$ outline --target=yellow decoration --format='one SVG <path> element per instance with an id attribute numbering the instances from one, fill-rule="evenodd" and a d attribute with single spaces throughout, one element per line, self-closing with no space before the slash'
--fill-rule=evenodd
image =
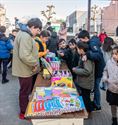
<path id="1" fill-rule="evenodd" d="M 73 86 L 73 82 L 72 77 L 65 77 L 57 78 L 53 77 L 51 80 L 52 82 L 51 86 L 66 86 L 72 88 Z"/>

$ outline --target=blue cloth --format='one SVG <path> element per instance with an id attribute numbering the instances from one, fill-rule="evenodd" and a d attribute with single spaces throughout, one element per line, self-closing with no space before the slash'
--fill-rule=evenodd
<path id="1" fill-rule="evenodd" d="M 9 60 L 8 59 L 4 59 L 2 60 L 3 66 L 3 71 L 2 76 L 2 80 L 5 80 L 7 75 L 7 67 Z"/>
<path id="2" fill-rule="evenodd" d="M 93 40 L 90 40 L 88 43 L 89 47 L 89 51 L 87 53 L 87 58 L 95 62 L 95 78 L 101 78 L 102 76 L 105 65 L 105 60 L 104 62 L 103 54 L 100 47 L 99 43 Z"/>
<path id="3" fill-rule="evenodd" d="M 27 28 L 27 24 L 24 24 L 19 21 L 19 19 L 15 19 L 15 25 L 18 26 L 19 29 L 25 30 Z"/>
<path id="4" fill-rule="evenodd" d="M 11 34 L 10 33 L 8 38 L 10 41 L 14 41 L 15 40 L 15 36 Z"/>
<path id="5" fill-rule="evenodd" d="M 0 58 L 2 59 L 6 59 L 10 57 L 10 53 L 13 48 L 12 44 L 11 43 L 5 36 L 5 35 L 1 36 L 0 37 Z"/>
<path id="6" fill-rule="evenodd" d="M 101 47 L 101 43 L 99 37 L 97 36 L 92 36 L 91 41 L 95 42 L 97 46 Z"/>
<path id="7" fill-rule="evenodd" d="M 101 102 L 100 89 L 100 84 L 101 78 L 96 78 L 95 80 L 94 93 L 94 103 L 98 108 L 101 107 L 101 103 L 100 100 Z"/>

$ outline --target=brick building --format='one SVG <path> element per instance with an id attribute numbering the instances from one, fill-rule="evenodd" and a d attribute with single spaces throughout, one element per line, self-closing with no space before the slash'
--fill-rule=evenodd
<path id="1" fill-rule="evenodd" d="M 116 35 L 116 33 L 117 35 L 116 30 L 118 26 L 118 1 L 114 0 L 112 0 L 109 6 L 105 7 L 104 7 L 102 15 L 102 28 L 104 28 L 106 32 L 110 35 Z"/>

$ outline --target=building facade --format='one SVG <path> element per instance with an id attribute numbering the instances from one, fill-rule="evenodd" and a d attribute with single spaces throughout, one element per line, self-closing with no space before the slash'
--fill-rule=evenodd
<path id="1" fill-rule="evenodd" d="M 116 32 L 116 31 L 118 27 L 118 1 L 114 0 L 112 0 L 109 6 L 105 7 L 104 7 L 102 15 L 102 28 L 105 29 L 106 32 L 110 35 L 116 35 L 116 33 L 118 36 L 118 32 L 117 34 Z"/>
<path id="2" fill-rule="evenodd" d="M 73 13 L 68 16 L 67 15 L 66 21 L 67 25 L 71 30 L 71 31 L 75 33 L 79 31 L 80 28 L 84 29 L 83 28 L 83 27 L 86 28 L 86 26 L 87 12 L 85 11 L 74 11 Z"/>

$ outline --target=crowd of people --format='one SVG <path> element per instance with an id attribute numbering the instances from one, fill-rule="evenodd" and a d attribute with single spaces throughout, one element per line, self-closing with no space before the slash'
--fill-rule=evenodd
<path id="1" fill-rule="evenodd" d="M 77 33 L 72 39 L 68 40 L 67 37 L 67 32 L 66 23 L 62 22 L 59 32 L 55 32 L 51 25 L 49 21 L 43 29 L 42 22 L 37 18 L 32 18 L 25 24 L 19 23 L 17 18 L 15 22 L 19 25 L 19 29 L 14 29 L 7 39 L 5 35 L 6 28 L 4 26 L 0 26 L 0 70 L 2 74 L 2 85 L 10 81 L 7 78 L 7 73 L 8 63 L 10 63 L 10 68 L 12 65 L 12 74 L 18 77 L 20 85 L 19 98 L 20 113 L 19 116 L 20 119 L 24 119 L 24 115 L 28 102 L 29 96 L 31 93 L 38 73 L 40 69 L 40 58 L 46 56 L 50 52 L 55 53 L 60 59 L 66 63 L 68 67 L 72 74 L 74 83 L 80 95 L 82 95 L 88 114 L 94 111 L 99 111 L 103 108 L 101 106 L 101 102 L 100 87 L 102 90 L 106 90 L 106 99 L 111 107 L 112 119 L 112 125 L 117 125 L 117 117 L 118 95 L 118 47 L 114 40 L 106 34 L 103 29 L 102 32 L 99 36 L 95 31 L 94 36 L 90 37 L 90 33 L 86 30 L 82 30 Z M 94 98 L 95 99 L 91 100 L 90 94 L 94 92 Z M 3 63 L 3 68 L 1 67 Z"/>

